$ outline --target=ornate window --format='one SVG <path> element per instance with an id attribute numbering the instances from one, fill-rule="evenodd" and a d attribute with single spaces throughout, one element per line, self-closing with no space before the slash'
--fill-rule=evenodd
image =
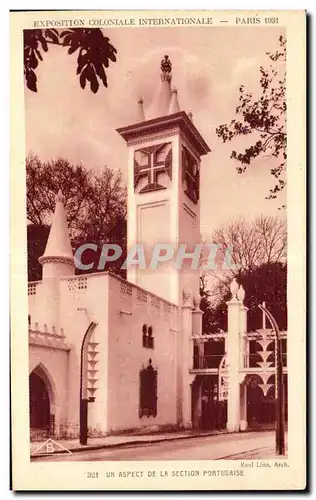
<path id="1" fill-rule="evenodd" d="M 184 191 L 189 198 L 196 204 L 199 199 L 199 184 L 200 180 L 199 166 L 197 161 L 193 155 L 189 151 L 186 147 L 182 147 L 182 179 L 183 187 Z"/>
<path id="2" fill-rule="evenodd" d="M 140 418 L 144 416 L 157 416 L 157 371 L 153 368 L 151 359 L 149 359 L 149 363 L 147 368 L 143 368 L 140 372 L 140 399 L 139 414 Z"/>
<path id="3" fill-rule="evenodd" d="M 142 334 L 143 334 L 142 338 L 143 342 L 143 347 L 153 349 L 154 347 L 153 329 L 152 326 L 148 326 L 145 324 L 144 323 L 142 330 Z"/>
<path id="4" fill-rule="evenodd" d="M 148 348 L 154 349 L 152 348 L 154 348 L 154 344 L 153 331 L 152 326 L 149 326 L 148 329 L 148 338 L 147 340 L 148 344 Z"/>
<path id="5" fill-rule="evenodd" d="M 143 148 L 135 151 L 134 158 L 134 189 L 136 189 L 141 178 L 147 178 L 146 184 L 141 188 L 140 193 L 144 193 L 167 188 L 159 182 L 162 174 L 167 174 L 170 179 L 172 179 L 172 147 L 171 143 L 164 143 Z"/>

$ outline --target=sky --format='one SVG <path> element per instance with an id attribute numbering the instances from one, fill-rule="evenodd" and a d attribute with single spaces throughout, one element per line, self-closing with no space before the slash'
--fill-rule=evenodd
<path id="1" fill-rule="evenodd" d="M 237 217 L 253 218 L 261 214 L 281 216 L 279 208 L 285 201 L 285 193 L 276 200 L 265 200 L 275 182 L 269 171 L 275 164 L 271 158 L 258 158 L 243 175 L 238 174 L 235 167 L 240 165 L 229 157 L 232 149 L 243 150 L 249 139 L 239 139 L 232 143 L 223 144 L 214 131 L 219 124 L 228 123 L 235 115 L 239 87 L 242 83 L 257 96 L 259 89 L 259 68 L 270 63 L 266 53 L 278 49 L 278 38 L 282 32 L 281 28 L 235 27 L 190 27 L 186 28 L 109 28 L 104 31 L 117 50 L 117 63 L 111 63 L 107 71 L 108 88 L 101 87 L 96 95 L 87 88 L 82 91 L 76 72 L 76 54 L 69 56 L 64 48 L 51 46 L 36 70 L 38 81 L 38 93 L 33 93 L 25 87 L 26 153 L 37 154 L 42 161 L 64 156 L 72 163 L 81 163 L 88 168 L 98 169 L 106 165 L 114 169 L 120 169 L 127 181 L 127 149 L 124 141 L 114 129 L 134 123 L 137 112 L 137 101 L 141 95 L 144 100 L 145 114 L 160 82 L 160 60 L 167 53 L 172 63 L 172 85 L 177 88 L 180 108 L 193 113 L 193 121 L 212 150 L 201 162 L 201 232 L 204 238 L 210 238 L 213 230 Z"/>

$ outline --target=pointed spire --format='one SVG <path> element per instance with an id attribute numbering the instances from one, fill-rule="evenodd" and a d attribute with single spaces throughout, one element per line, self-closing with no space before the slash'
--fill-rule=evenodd
<path id="1" fill-rule="evenodd" d="M 137 119 L 136 123 L 138 123 L 144 121 L 145 121 L 145 116 L 143 106 L 143 101 L 142 97 L 138 100 L 137 115 Z"/>
<path id="2" fill-rule="evenodd" d="M 148 118 L 150 119 L 164 116 L 168 114 L 172 95 L 171 87 L 172 73 L 171 75 L 172 65 L 168 55 L 165 55 L 163 60 L 161 62 L 161 72 L 160 76 L 161 80 L 160 85 L 151 105 Z"/>
<path id="3" fill-rule="evenodd" d="M 178 93 L 177 89 L 173 89 L 172 94 L 171 101 L 169 109 L 169 114 L 177 113 L 181 111 L 180 108 L 178 100 Z"/>
<path id="4" fill-rule="evenodd" d="M 69 234 L 64 205 L 64 197 L 60 189 L 56 197 L 56 204 L 49 235 L 44 254 L 39 260 L 43 267 L 43 278 L 45 274 L 44 270 L 45 264 L 58 264 L 56 270 L 52 269 L 52 266 L 49 266 L 49 277 L 54 276 L 65 275 L 63 271 L 61 272 L 60 264 L 67 264 L 65 269 L 66 275 L 72 274 L 69 269 L 74 266 L 74 261 L 71 247 Z"/>

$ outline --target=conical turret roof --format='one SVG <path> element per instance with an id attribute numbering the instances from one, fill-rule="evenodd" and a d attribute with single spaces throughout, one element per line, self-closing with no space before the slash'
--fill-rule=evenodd
<path id="1" fill-rule="evenodd" d="M 60 263 L 60 258 L 66 262 L 73 263 L 74 261 L 71 246 L 64 204 L 64 198 L 60 189 L 56 197 L 56 204 L 49 235 L 44 254 L 38 261 L 43 265 L 48 259 L 52 261 L 57 258 Z"/>
<path id="2" fill-rule="evenodd" d="M 171 103 L 170 102 L 169 114 L 177 113 L 181 111 L 178 99 L 178 93 L 176 89 L 175 88 L 172 92 Z"/>

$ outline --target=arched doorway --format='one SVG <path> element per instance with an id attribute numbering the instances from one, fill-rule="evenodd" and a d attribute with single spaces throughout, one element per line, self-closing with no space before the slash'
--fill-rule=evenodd
<path id="1" fill-rule="evenodd" d="M 39 364 L 31 373 L 29 377 L 29 401 L 30 423 L 31 434 L 45 434 L 49 435 L 54 433 L 54 397 L 51 385 L 45 370 Z"/>
<path id="2" fill-rule="evenodd" d="M 48 429 L 49 425 L 50 407 L 49 394 L 44 381 L 40 376 L 33 372 L 32 372 L 29 378 L 30 396 L 30 425 L 31 429 Z"/>

